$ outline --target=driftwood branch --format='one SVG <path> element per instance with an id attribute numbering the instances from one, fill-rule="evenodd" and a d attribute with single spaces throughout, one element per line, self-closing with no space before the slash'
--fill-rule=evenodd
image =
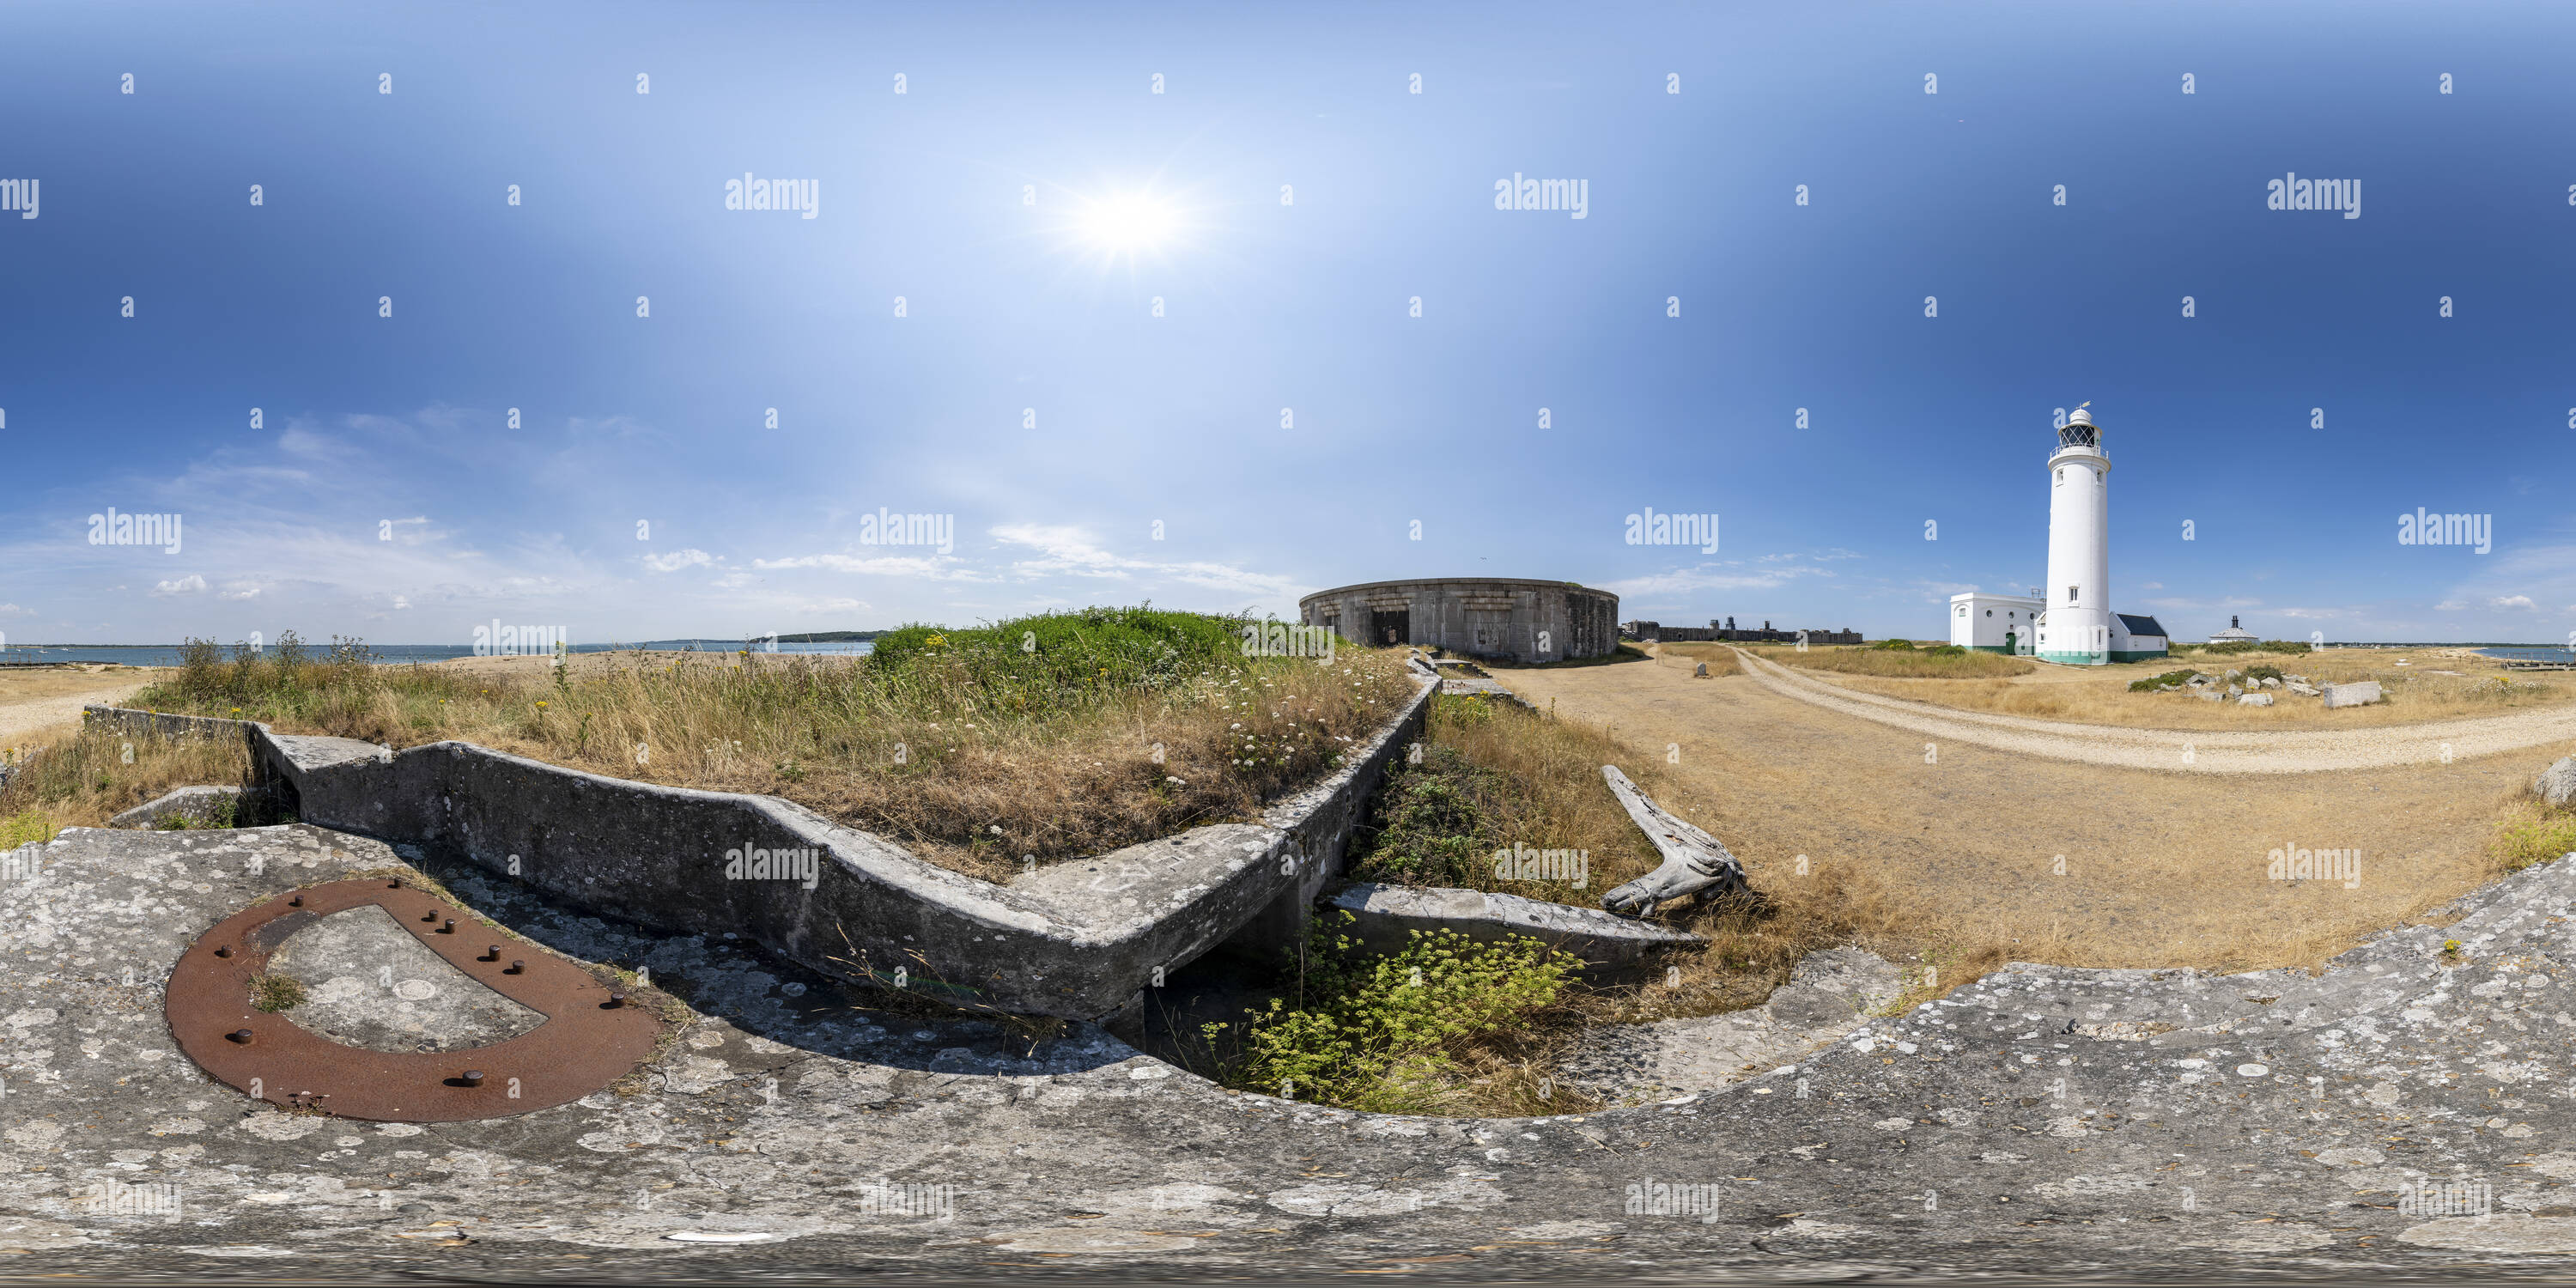
<path id="1" fill-rule="evenodd" d="M 1715 897 L 1750 889 L 1740 864 L 1716 837 L 1661 808 L 1645 795 L 1615 766 L 1603 765 L 1602 773 L 1611 791 L 1664 858 L 1657 870 L 1605 893 L 1602 904 L 1609 911 L 1640 916 L 1650 914 L 1660 902 L 1689 897 Z"/>

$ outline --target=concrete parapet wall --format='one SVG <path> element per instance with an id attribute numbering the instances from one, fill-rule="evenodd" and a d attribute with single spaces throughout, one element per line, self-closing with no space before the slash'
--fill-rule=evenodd
<path id="1" fill-rule="evenodd" d="M 1173 970 L 1241 932 L 1245 947 L 1262 950 L 1295 941 L 1315 896 L 1339 871 L 1352 831 L 1391 758 L 1420 733 L 1437 681 L 1424 676 L 1414 696 L 1329 779 L 1268 809 L 1261 824 L 1220 824 L 1053 866 L 1000 885 L 935 867 L 894 844 L 777 797 L 696 790 L 616 779 L 452 741 L 394 751 L 358 740 L 277 734 L 261 724 L 90 707 L 90 721 L 170 736 L 238 732 L 250 737 L 261 776 L 274 778 L 302 821 L 454 855 L 590 911 L 677 933 L 736 933 L 826 975 L 889 982 L 900 967 L 909 986 L 947 988 L 959 1001 L 1007 1011 L 1091 1020 L 1117 1010 L 1149 983 L 1156 969 Z M 768 852 L 779 877 L 728 876 L 728 853 Z"/>

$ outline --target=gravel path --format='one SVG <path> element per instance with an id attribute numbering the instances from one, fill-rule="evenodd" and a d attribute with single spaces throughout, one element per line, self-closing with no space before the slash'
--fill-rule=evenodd
<path id="1" fill-rule="evenodd" d="M 2290 774 L 2448 763 L 2576 739 L 2576 708 L 2563 707 L 2444 722 L 2331 731 L 2236 732 L 2144 730 L 1949 710 L 1852 690 L 1737 650 L 1744 671 L 1773 693 L 1923 735 L 1937 743 L 1945 740 L 2082 763 L 2208 774 Z"/>
<path id="2" fill-rule="evenodd" d="M 78 722 L 85 704 L 118 702 L 146 685 L 144 681 L 133 681 L 92 691 L 0 704 L 0 746 L 12 745 L 34 732 L 53 726 Z"/>

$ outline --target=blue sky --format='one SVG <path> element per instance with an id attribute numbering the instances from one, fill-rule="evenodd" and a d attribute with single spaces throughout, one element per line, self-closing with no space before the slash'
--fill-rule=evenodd
<path id="1" fill-rule="evenodd" d="M 2091 399 L 2111 457 L 2113 605 L 2196 637 L 2238 615 L 2266 636 L 2563 641 L 2576 626 L 2576 384 L 2567 271 L 2576 265 L 2576 86 L 2562 70 L 2576 11 L 2540 6 L 949 6 L 80 6 L 0 9 L 0 178 L 39 180 L 38 218 L 0 211 L 0 627 L 14 643 L 354 635 L 378 642 L 464 642 L 486 620 L 559 625 L 577 642 L 971 621 L 1088 602 L 1292 613 L 1299 594 L 1356 581 L 1451 574 L 1565 578 L 1618 591 L 1624 616 L 1941 636 L 1948 594 L 2033 586 L 2043 571 L 2052 412 Z M 2265 182 L 2288 174 L 2361 181 L 2362 216 L 2265 209 Z M 1645 510 L 1721 515 L 1719 551 L 1626 544 L 1626 516 Z M 2491 514 L 2491 550 L 2399 545 L 2398 514 Z M 1582 179 L 1586 215 L 1494 208 L 1496 179 Z M 90 515 L 180 514 L 182 548 L 90 543 Z M 817 214 L 725 209 L 726 180 L 812 180 Z M 879 510 L 954 516 L 949 549 L 868 541 Z"/>

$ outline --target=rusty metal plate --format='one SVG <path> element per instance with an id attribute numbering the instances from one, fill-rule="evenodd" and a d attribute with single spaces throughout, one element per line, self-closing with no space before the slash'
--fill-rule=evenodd
<path id="1" fill-rule="evenodd" d="M 469 912 L 404 880 L 378 878 L 341 881 L 292 891 L 243 911 L 217 925 L 183 953 L 168 982 L 165 1016 L 182 1051 L 217 1080 L 278 1105 L 369 1121 L 440 1122 L 506 1117 L 566 1103 L 606 1087 L 653 1053 L 663 1027 L 650 1011 L 563 958 L 484 926 Z M 433 953 L 493 991 L 547 1017 L 529 1032 L 488 1046 L 438 1053 L 395 1053 L 344 1045 L 310 1032 L 285 1016 L 254 1009 L 250 984 L 290 935 L 325 916 L 369 904 L 379 905 Z"/>

